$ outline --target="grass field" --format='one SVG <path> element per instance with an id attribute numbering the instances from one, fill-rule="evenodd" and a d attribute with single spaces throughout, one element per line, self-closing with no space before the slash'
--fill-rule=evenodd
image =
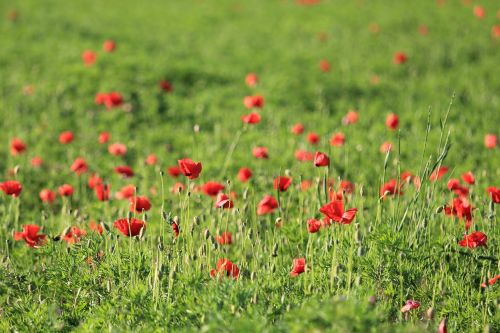
<path id="1" fill-rule="evenodd" d="M 500 4 L 496 1 L 324 0 L 320 1 L 270 0 L 94 1 L 14 0 L 0 2 L 0 220 L 0 331 L 34 332 L 45 331 L 362 332 L 499 332 L 500 271 L 498 209 L 500 198 L 500 155 L 496 140 L 500 126 Z M 128 178 L 116 172 L 118 166 L 129 166 L 135 174 Z M 247 167 L 253 173 L 249 180 L 238 172 Z M 330 163 L 318 161 L 317 151 L 327 155 Z M 185 158 L 202 163 L 201 171 Z M 248 73 L 257 74 L 255 85 Z"/>

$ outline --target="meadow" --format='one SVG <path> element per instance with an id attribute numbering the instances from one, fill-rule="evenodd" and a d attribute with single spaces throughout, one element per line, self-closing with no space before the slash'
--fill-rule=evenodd
<path id="1" fill-rule="evenodd" d="M 265 0 L 99 1 L 13 0 L 0 2 L 0 331 L 7 332 L 200 332 L 500 332 L 500 273 L 498 207 L 500 200 L 500 158 L 498 142 L 500 123 L 500 3 L 492 0 L 441 0 L 415 1 Z"/>

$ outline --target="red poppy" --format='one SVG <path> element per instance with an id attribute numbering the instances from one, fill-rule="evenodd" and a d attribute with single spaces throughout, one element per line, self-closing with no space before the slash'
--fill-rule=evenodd
<path id="1" fill-rule="evenodd" d="M 172 186 L 171 191 L 172 193 L 176 194 L 185 190 L 186 186 L 183 184 L 179 182 L 177 182 Z"/>
<path id="2" fill-rule="evenodd" d="M 495 25 L 492 27 L 491 34 L 494 39 L 495 38 L 500 38 L 500 25 Z"/>
<path id="3" fill-rule="evenodd" d="M 40 227 L 36 225 L 30 224 L 23 226 L 23 232 L 14 232 L 14 240 L 18 241 L 22 239 L 26 242 L 27 245 L 31 247 L 36 248 L 42 245 L 46 242 L 46 234 L 38 234 Z"/>
<path id="4" fill-rule="evenodd" d="M 131 198 L 135 196 L 136 191 L 136 187 L 133 185 L 125 185 L 120 191 L 116 193 L 116 198 L 120 200 L 124 199 L 126 200 Z"/>
<path id="5" fill-rule="evenodd" d="M 178 163 L 179 167 L 184 175 L 190 179 L 197 179 L 202 170 L 202 166 L 201 162 L 196 163 L 190 159 L 188 158 L 183 158 L 185 159 L 178 160 Z"/>
<path id="6" fill-rule="evenodd" d="M 268 159 L 269 155 L 268 154 L 268 149 L 265 147 L 255 147 L 254 149 L 253 147 L 252 153 L 254 156 L 255 157 L 259 159 Z"/>
<path id="7" fill-rule="evenodd" d="M 357 122 L 359 118 L 358 112 L 354 110 L 350 110 L 342 120 L 343 124 L 346 125 L 353 124 Z"/>
<path id="8" fill-rule="evenodd" d="M 145 162 L 146 162 L 147 165 L 153 165 L 157 164 L 158 160 L 157 156 L 154 154 L 149 154 L 146 158 Z"/>
<path id="9" fill-rule="evenodd" d="M 487 244 L 487 237 L 484 233 L 477 231 L 473 233 L 468 235 L 464 235 L 464 238 L 457 243 L 462 247 L 471 248 L 475 248 L 485 246 L 486 248 Z"/>
<path id="10" fill-rule="evenodd" d="M 104 144 L 108 142 L 110 140 L 111 136 L 109 132 L 102 132 L 99 134 L 98 141 L 100 144 Z"/>
<path id="11" fill-rule="evenodd" d="M 178 227 L 177 223 L 174 222 L 172 225 L 172 230 L 174 234 L 175 237 L 178 237 L 180 233 L 179 226 Z"/>
<path id="12" fill-rule="evenodd" d="M 341 180 L 339 185 L 343 193 L 350 194 L 352 194 L 354 191 L 354 184 L 349 181 L 345 180 Z"/>
<path id="13" fill-rule="evenodd" d="M 233 263 L 228 259 L 224 258 L 218 260 L 216 265 L 216 269 L 212 269 L 210 272 L 210 276 L 214 279 L 216 276 L 223 277 L 221 276 L 232 277 L 233 279 L 237 279 L 239 275 L 239 268 Z"/>
<path id="14" fill-rule="evenodd" d="M 89 229 L 97 233 L 102 235 L 103 231 L 103 228 L 101 224 L 96 222 L 92 220 L 89 223 Z"/>
<path id="15" fill-rule="evenodd" d="M 64 131 L 66 132 L 62 132 L 59 137 L 59 142 L 63 144 L 68 144 L 72 142 L 74 138 L 74 136 L 72 132 L 70 131 Z"/>
<path id="16" fill-rule="evenodd" d="M 467 172 L 461 175 L 461 177 L 463 181 L 471 185 L 474 185 L 475 183 L 475 178 L 472 172 L 470 171 Z"/>
<path id="17" fill-rule="evenodd" d="M 399 124 L 399 118 L 396 114 L 392 113 L 388 115 L 386 119 L 386 125 L 389 129 L 394 130 L 396 130 Z"/>
<path id="18" fill-rule="evenodd" d="M 114 143 L 108 146 L 108 151 L 111 155 L 118 156 L 123 156 L 126 154 L 127 150 L 127 146 L 121 143 Z"/>
<path id="19" fill-rule="evenodd" d="M 182 169 L 177 166 L 170 166 L 172 167 L 168 167 L 167 171 L 170 176 L 175 178 L 182 174 Z"/>
<path id="20" fill-rule="evenodd" d="M 320 139 L 319 135 L 317 133 L 311 132 L 307 134 L 307 140 L 310 144 L 315 145 L 317 145 L 319 143 Z"/>
<path id="21" fill-rule="evenodd" d="M 21 154 L 25 152 L 27 148 L 27 145 L 21 140 L 17 138 L 13 138 L 10 145 L 10 149 L 11 155 L 15 156 Z"/>
<path id="22" fill-rule="evenodd" d="M 218 194 L 214 205 L 216 206 L 214 207 L 228 209 L 235 207 L 233 201 L 229 199 L 229 197 L 225 194 L 221 192 L 221 193 Z"/>
<path id="23" fill-rule="evenodd" d="M 282 192 L 285 192 L 292 183 L 292 178 L 284 176 L 281 176 L 274 179 L 274 189 L 276 189 Z"/>
<path id="24" fill-rule="evenodd" d="M 487 283 L 486 285 L 486 283 L 482 283 L 481 286 L 482 288 L 486 288 L 488 284 L 490 286 L 491 286 L 495 284 L 499 279 L 500 281 L 500 275 L 498 275 L 494 276 L 495 277 L 489 279 Z"/>
<path id="25" fill-rule="evenodd" d="M 121 94 L 117 92 L 110 92 L 104 102 L 104 104 L 108 110 L 109 109 L 116 107 L 117 107 L 123 104 L 123 98 Z"/>
<path id="26" fill-rule="evenodd" d="M 394 64 L 398 65 L 406 63 L 408 59 L 408 57 L 405 53 L 401 52 L 396 52 L 393 57 L 393 60 Z"/>
<path id="27" fill-rule="evenodd" d="M 100 184 L 96 184 L 96 185 L 94 188 L 95 193 L 99 201 L 105 201 L 109 200 L 110 192 L 110 186 L 109 184 L 105 184 L 99 183 Z"/>
<path id="28" fill-rule="evenodd" d="M 146 224 L 144 221 L 134 218 L 129 219 L 125 218 L 122 219 L 119 219 L 114 222 L 114 227 L 125 236 L 129 237 L 133 237 L 138 236 L 141 232 L 143 228 L 146 228 Z"/>
<path id="29" fill-rule="evenodd" d="M 319 220 L 312 218 L 307 221 L 307 226 L 309 234 L 310 233 L 315 233 L 319 231 L 322 225 L 322 222 Z"/>
<path id="30" fill-rule="evenodd" d="M 466 196 L 470 193 L 469 192 L 468 188 L 460 184 L 459 180 L 457 179 L 450 179 L 448 182 L 447 186 L 449 190 L 453 191 L 456 194 L 460 196 Z"/>
<path id="31" fill-rule="evenodd" d="M 220 236 L 216 236 L 215 238 L 217 242 L 221 245 L 228 245 L 232 244 L 232 235 L 231 233 L 226 231 L 227 232 L 223 232 Z"/>
<path id="32" fill-rule="evenodd" d="M 151 207 L 151 204 L 148 198 L 144 196 L 136 196 L 138 197 L 133 197 L 129 198 L 130 206 L 130 211 L 133 212 L 141 213 L 147 211 L 149 211 Z"/>
<path id="33" fill-rule="evenodd" d="M 488 192 L 493 202 L 497 204 L 500 203 L 500 188 L 499 188 L 492 186 L 487 188 L 487 192 Z"/>
<path id="34" fill-rule="evenodd" d="M 246 96 L 243 101 L 244 106 L 248 108 L 248 109 L 257 108 L 262 108 L 264 105 L 264 98 L 260 95 L 255 95 L 253 96 Z"/>
<path id="35" fill-rule="evenodd" d="M 116 49 L 116 45 L 115 41 L 111 40 L 106 40 L 103 44 L 103 49 L 104 51 L 109 53 L 114 51 Z"/>
<path id="36" fill-rule="evenodd" d="M 474 6 L 473 11 L 474 15 L 479 19 L 483 19 L 484 18 L 486 14 L 485 9 L 481 6 Z"/>
<path id="37" fill-rule="evenodd" d="M 258 203 L 257 209 L 257 213 L 258 215 L 262 215 L 271 213 L 276 209 L 278 208 L 278 203 L 276 199 L 272 196 L 268 195 L 265 195 L 263 199 Z"/>
<path id="38" fill-rule="evenodd" d="M 90 50 L 85 50 L 82 54 L 81 56 L 83 61 L 86 66 L 90 66 L 94 64 L 97 59 L 97 55 L 94 51 Z"/>
<path id="39" fill-rule="evenodd" d="M 405 305 L 401 308 L 401 312 L 404 313 L 405 313 L 413 309 L 416 309 L 420 307 L 420 303 L 418 301 L 412 300 L 407 300 Z"/>
<path id="40" fill-rule="evenodd" d="M 77 158 L 76 158 L 72 165 L 71 164 L 70 170 L 74 172 L 76 175 L 80 175 L 88 171 L 88 166 L 86 162 L 83 158 L 79 157 Z"/>
<path id="41" fill-rule="evenodd" d="M 338 147 L 341 146 L 343 146 L 345 142 L 345 135 L 342 133 L 337 133 L 333 134 L 330 140 L 330 145 Z"/>
<path id="42" fill-rule="evenodd" d="M 390 142 L 385 142 L 380 146 L 379 150 L 380 152 L 385 154 L 391 151 L 392 149 L 392 143 Z"/>
<path id="43" fill-rule="evenodd" d="M 258 76 L 254 73 L 250 73 L 246 75 L 245 79 L 245 83 L 250 87 L 254 87 L 258 84 L 259 80 Z"/>
<path id="44" fill-rule="evenodd" d="M 466 230 L 469 229 L 472 224 L 472 217 L 473 207 L 465 197 L 457 197 L 452 200 L 451 205 L 444 207 L 444 211 L 446 215 L 452 215 L 457 217 L 457 218 L 465 220 L 465 226 Z"/>
<path id="45" fill-rule="evenodd" d="M 310 152 L 303 150 L 296 150 L 294 155 L 297 160 L 303 162 L 309 161 L 313 161 L 314 159 L 314 154 Z"/>
<path id="46" fill-rule="evenodd" d="M 32 158 L 30 162 L 33 167 L 37 168 L 43 165 L 43 161 L 41 157 L 37 156 L 36 156 Z"/>
<path id="47" fill-rule="evenodd" d="M 69 244 L 74 244 L 80 241 L 82 237 L 86 235 L 86 231 L 78 228 L 75 226 L 71 226 L 63 236 L 62 239 L 68 243 Z"/>
<path id="48" fill-rule="evenodd" d="M 319 64 L 319 67 L 322 72 L 329 72 L 331 68 L 331 66 L 328 60 L 324 59 L 322 59 Z"/>
<path id="49" fill-rule="evenodd" d="M 60 196 L 64 197 L 68 197 L 73 195 L 74 191 L 73 187 L 71 185 L 67 184 L 62 184 L 58 189 L 58 193 L 59 191 Z"/>
<path id="50" fill-rule="evenodd" d="M 356 216 L 357 210 L 356 208 L 349 209 L 344 212 L 344 206 L 343 201 L 339 200 L 335 200 L 325 205 L 320 208 L 320 212 L 325 215 L 325 219 L 328 223 L 332 220 L 341 224 L 350 224 Z"/>
<path id="51" fill-rule="evenodd" d="M 295 258 L 297 259 L 293 259 L 293 266 L 291 271 L 290 274 L 293 277 L 297 276 L 305 272 L 306 267 L 306 263 L 305 258 Z"/>
<path id="52" fill-rule="evenodd" d="M 495 148 L 496 147 L 498 142 L 497 137 L 496 135 L 492 134 L 487 134 L 484 138 L 484 144 L 486 148 L 491 149 Z"/>
<path id="53" fill-rule="evenodd" d="M 19 196 L 22 190 L 22 186 L 20 182 L 13 180 L 9 180 L 2 183 L 0 183 L 0 190 L 1 190 L 7 195 L 14 197 L 14 198 Z"/>
<path id="54" fill-rule="evenodd" d="M 258 113 L 254 112 L 246 115 L 243 115 L 241 118 L 244 123 L 251 124 L 256 124 L 260 122 L 261 121 L 261 117 Z"/>
<path id="55" fill-rule="evenodd" d="M 161 80 L 159 83 L 159 85 L 160 89 L 168 93 L 174 92 L 173 91 L 173 87 L 171 83 L 167 80 Z"/>
<path id="56" fill-rule="evenodd" d="M 132 168 L 128 166 L 122 165 L 123 166 L 118 166 L 114 168 L 114 171 L 123 177 L 127 178 L 132 177 L 134 176 L 134 172 Z"/>
<path id="57" fill-rule="evenodd" d="M 215 196 L 221 191 L 224 190 L 225 186 L 223 184 L 213 181 L 209 181 L 201 186 L 201 189 L 206 195 L 214 197 Z"/>
<path id="58" fill-rule="evenodd" d="M 307 180 L 303 180 L 300 185 L 301 190 L 304 191 L 308 190 L 312 185 L 312 181 Z"/>
<path id="59" fill-rule="evenodd" d="M 314 164 L 316 167 L 320 167 L 329 166 L 330 162 L 329 157 L 325 154 L 321 152 L 317 151 L 315 154 L 314 159 Z"/>
<path id="60" fill-rule="evenodd" d="M 55 192 L 50 190 L 51 189 L 42 189 L 39 194 L 39 196 L 42 201 L 43 202 L 48 203 L 52 203 L 54 202 L 56 198 L 56 194 Z"/>
<path id="61" fill-rule="evenodd" d="M 251 178 L 253 173 L 252 173 L 251 169 L 244 167 L 240 169 L 238 173 L 238 179 L 242 182 L 246 182 Z"/>
<path id="62" fill-rule="evenodd" d="M 292 133 L 296 135 L 299 135 L 303 133 L 304 131 L 304 125 L 300 123 L 296 123 L 291 129 Z"/>
<path id="63" fill-rule="evenodd" d="M 398 185 L 398 183 L 396 179 L 392 179 L 387 182 L 388 183 L 383 184 L 381 188 L 380 189 L 380 198 L 384 197 L 384 198 L 390 195 L 402 195 L 403 193 Z"/>
<path id="64" fill-rule="evenodd" d="M 98 175 L 94 173 L 95 174 L 91 174 L 88 179 L 88 186 L 90 189 L 94 189 L 96 185 L 101 184 L 102 184 L 103 181 L 102 180 Z"/>
<path id="65" fill-rule="evenodd" d="M 429 180 L 434 181 L 439 180 L 448 172 L 448 168 L 444 166 L 441 166 L 439 167 L 433 171 L 429 178 Z"/>

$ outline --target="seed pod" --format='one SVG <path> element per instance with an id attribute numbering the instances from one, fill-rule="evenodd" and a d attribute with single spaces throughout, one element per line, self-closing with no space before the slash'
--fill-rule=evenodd
<path id="1" fill-rule="evenodd" d="M 435 212 L 437 213 L 435 214 L 439 214 L 443 211 L 444 207 L 445 206 L 440 205 L 442 206 L 439 206 L 437 207 Z"/>
<path id="2" fill-rule="evenodd" d="M 253 270 L 250 275 L 251 282 L 252 281 L 254 281 L 256 277 L 256 274 Z"/>
<path id="3" fill-rule="evenodd" d="M 204 237 L 207 241 L 210 237 L 210 233 L 209 229 L 205 229 L 204 233 Z"/>
<path id="4" fill-rule="evenodd" d="M 291 177 L 292 173 L 290 169 L 286 169 L 285 171 L 285 175 L 289 177 Z"/>
<path id="5" fill-rule="evenodd" d="M 278 245 L 276 242 L 275 245 L 273 247 L 272 255 L 273 257 L 277 257 L 278 255 Z"/>
<path id="6" fill-rule="evenodd" d="M 199 225 L 200 221 L 199 217 L 197 216 L 196 215 L 193 219 L 194 225 Z"/>
<path id="7" fill-rule="evenodd" d="M 180 220 L 178 216 L 174 216 L 172 219 L 172 223 L 176 223 L 179 227 L 180 223 Z"/>
<path id="8" fill-rule="evenodd" d="M 243 192 L 242 198 L 244 199 L 242 200 L 247 200 L 248 196 L 248 188 L 246 188 Z"/>

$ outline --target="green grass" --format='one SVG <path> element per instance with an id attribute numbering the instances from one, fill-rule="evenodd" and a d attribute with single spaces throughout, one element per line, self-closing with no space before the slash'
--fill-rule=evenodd
<path id="1" fill-rule="evenodd" d="M 433 1 L 322 1 L 318 6 L 299 6 L 292 0 L 239 0 L 127 1 L 12 1 L 0 2 L 0 180 L 17 179 L 24 185 L 20 198 L 15 199 L 0 193 L 0 331 L 132 331 L 407 332 L 437 331 L 438 322 L 447 317 L 449 332 L 500 331 L 499 285 L 481 289 L 480 283 L 499 273 L 498 219 L 485 188 L 500 185 L 500 151 L 483 147 L 486 133 L 500 134 L 500 41 L 491 38 L 491 26 L 500 24 L 495 1 L 481 1 L 488 15 L 481 21 L 473 15 L 471 6 L 450 0 L 441 8 Z M 147 230 L 141 239 L 126 239 L 113 228 L 113 220 L 128 217 L 128 201 L 99 202 L 86 184 L 88 174 L 78 177 L 68 169 L 78 155 L 86 159 L 91 169 L 111 184 L 112 193 L 131 183 L 152 201 L 152 210 L 146 213 Z M 323 184 L 325 170 L 294 160 L 295 149 L 327 152 L 332 162 L 328 177 L 352 181 L 356 187 L 345 206 L 359 208 L 354 222 L 308 234 L 306 220 L 321 217 L 319 207 L 326 202 Z M 488 247 L 465 249 L 456 244 L 464 235 L 463 222 L 446 216 L 439 209 L 455 196 L 446 188 L 447 180 L 470 170 L 477 176 L 469 198 L 475 209 L 472 229 L 488 234 Z M 159 173 L 186 156 L 203 163 L 203 171 L 194 186 L 215 179 L 237 194 L 234 210 L 215 210 L 212 199 L 198 192 L 173 194 L 169 190 L 177 180 L 188 184 L 186 177 L 175 179 Z M 52 238 L 71 225 L 87 229 L 89 220 L 103 221 L 110 229 L 100 236 L 90 232 L 74 246 L 52 240 L 37 250 L 13 240 L 12 234 L 26 224 L 38 224 Z M 379 185 L 407 170 L 423 178 L 420 191 L 409 185 L 403 195 L 379 200 Z M 256 216 L 256 206 L 265 194 L 277 195 L 272 180 L 287 171 L 293 177 L 293 186 L 280 195 L 281 208 L 270 215 Z M 260 124 L 244 127 L 239 117 L 249 112 L 241 103 L 244 96 L 256 93 L 266 97 Z M 117 109 L 107 112 L 93 102 L 96 92 L 120 91 L 132 112 Z M 76 187 L 73 198 L 51 205 L 43 204 L 37 195 L 42 188 L 55 189 L 64 182 Z M 239 280 L 211 279 L 209 273 L 219 258 L 229 258 L 241 269 Z M 112 134 L 111 142 L 126 143 L 128 151 L 124 158 L 113 156 L 96 139 L 104 129 Z M 289 128 L 299 121 L 322 137 L 316 148 L 307 143 L 305 136 L 292 136 Z M 18 156 L 9 155 L 9 141 L 16 136 L 28 143 L 28 152 Z M 293 258 L 305 257 L 309 270 L 296 278 L 289 277 Z M 124 181 L 114 173 L 113 167 L 122 164 L 133 166 L 137 176 Z M 220 247 L 212 237 L 227 229 L 233 233 L 233 245 Z M 85 67 L 80 54 L 88 48 L 99 52 L 96 65 Z M 383 123 L 390 111 L 400 115 L 399 131 L 389 131 Z M 451 169 L 439 182 L 428 182 L 429 173 L 440 164 Z M 259 144 L 269 148 L 269 160 L 255 160 L 250 150 Z M 349 109 L 359 109 L 360 121 L 348 127 L 341 120 Z M 255 172 L 250 183 L 240 183 L 235 175 L 245 165 Z M 339 148 L 328 145 L 331 133 L 344 132 L 347 144 Z M 179 216 L 181 235 L 175 238 L 164 216 Z M 73 130 L 76 140 L 70 145 L 58 144 L 59 132 Z M 255 88 L 248 88 L 243 81 L 248 72 L 258 73 L 261 83 Z M 391 62 L 396 51 L 408 53 L 409 62 L 398 67 Z M 422 304 L 406 316 L 399 311 L 409 298 Z M 117 41 L 117 51 L 108 54 L 100 50 L 105 39 Z M 157 83 L 164 78 L 173 83 L 173 94 L 161 93 Z M 378 151 L 384 141 L 392 141 L 395 149 L 387 156 Z M 154 152 L 160 160 L 157 166 L 145 165 L 144 158 Z M 46 162 L 41 169 L 31 167 L 29 160 L 38 155 Z M 320 59 L 328 59 L 333 69 L 326 74 L 319 70 Z M 305 192 L 299 189 L 300 180 L 313 180 L 313 187 Z M 378 35 L 369 31 L 371 22 L 381 26 Z M 417 32 L 423 23 L 430 29 L 426 37 Z M 26 85 L 35 87 L 32 95 L 22 94 Z M 13 9 L 18 13 L 17 21 L 6 19 Z M 381 79 L 377 86 L 369 82 L 375 74 Z M 8 172 L 18 165 L 20 169 L 15 177 Z M 322 31 L 329 37 L 325 42 L 317 37 Z M 276 218 L 282 219 L 282 228 L 275 228 Z M 424 316 L 433 307 L 433 319 Z"/>

